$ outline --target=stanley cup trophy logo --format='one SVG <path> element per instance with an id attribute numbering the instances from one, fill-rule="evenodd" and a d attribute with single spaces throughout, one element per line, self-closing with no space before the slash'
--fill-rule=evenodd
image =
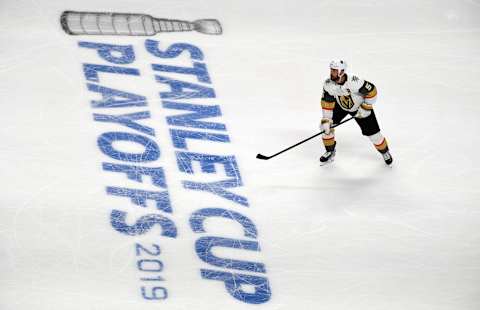
<path id="1" fill-rule="evenodd" d="M 156 18 L 146 14 L 115 13 L 99 12 L 84 12 L 66 11 L 62 13 L 60 20 L 62 28 L 67 34 L 74 35 L 117 35 L 140 36 L 151 36 L 158 33 L 169 32 L 175 32 L 196 31 L 205 34 L 214 35 L 218 35 L 222 34 L 222 28 L 220 22 L 215 19 L 202 19 L 191 22 L 187 21 L 170 19 Z"/>

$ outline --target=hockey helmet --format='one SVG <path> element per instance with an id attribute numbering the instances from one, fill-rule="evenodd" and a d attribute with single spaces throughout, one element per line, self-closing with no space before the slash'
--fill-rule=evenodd
<path id="1" fill-rule="evenodd" d="M 339 77 L 340 76 L 344 74 L 347 68 L 347 63 L 343 60 L 339 59 L 337 60 L 332 60 L 330 63 L 330 68 L 333 69 L 337 69 L 339 73 Z M 343 70 L 343 73 L 340 72 Z"/>

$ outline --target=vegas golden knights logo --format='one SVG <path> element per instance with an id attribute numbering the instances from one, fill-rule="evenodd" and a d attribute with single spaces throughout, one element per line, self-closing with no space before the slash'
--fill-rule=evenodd
<path id="1" fill-rule="evenodd" d="M 354 105 L 354 103 L 350 95 L 346 96 L 340 96 L 339 98 L 340 104 L 343 108 L 347 109 L 351 109 Z"/>

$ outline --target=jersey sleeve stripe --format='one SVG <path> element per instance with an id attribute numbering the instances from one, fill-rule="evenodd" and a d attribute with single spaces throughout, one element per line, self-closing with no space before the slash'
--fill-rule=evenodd
<path id="1" fill-rule="evenodd" d="M 365 95 L 365 98 L 368 99 L 375 97 L 377 95 L 377 91 L 375 86 L 372 91 L 371 91 Z"/>
<path id="2" fill-rule="evenodd" d="M 335 105 L 335 104 L 334 100 L 333 102 L 330 102 L 323 100 L 322 99 L 321 104 L 322 108 L 328 110 L 333 110 Z"/>
<path id="3" fill-rule="evenodd" d="M 373 106 L 371 104 L 363 103 L 362 102 L 361 106 L 363 109 L 368 110 L 372 110 L 373 108 Z"/>

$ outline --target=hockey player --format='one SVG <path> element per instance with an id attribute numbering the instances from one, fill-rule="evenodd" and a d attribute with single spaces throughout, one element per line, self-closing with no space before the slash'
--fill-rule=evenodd
<path id="1" fill-rule="evenodd" d="M 333 60 L 330 64 L 330 78 L 325 81 L 323 87 L 323 96 L 321 101 L 322 111 L 322 117 L 319 129 L 324 130 L 322 137 L 326 152 L 319 158 L 322 164 L 333 161 L 336 152 L 335 148 L 336 144 L 334 133 L 334 128 L 331 128 L 332 124 L 337 124 L 348 114 L 354 116 L 357 123 L 361 129 L 363 135 L 368 137 L 375 147 L 382 155 L 384 160 L 387 165 L 391 165 L 393 160 L 388 147 L 387 141 L 381 132 L 372 105 L 376 102 L 377 92 L 376 87 L 370 82 L 346 73 L 347 63 L 342 60 Z"/>

